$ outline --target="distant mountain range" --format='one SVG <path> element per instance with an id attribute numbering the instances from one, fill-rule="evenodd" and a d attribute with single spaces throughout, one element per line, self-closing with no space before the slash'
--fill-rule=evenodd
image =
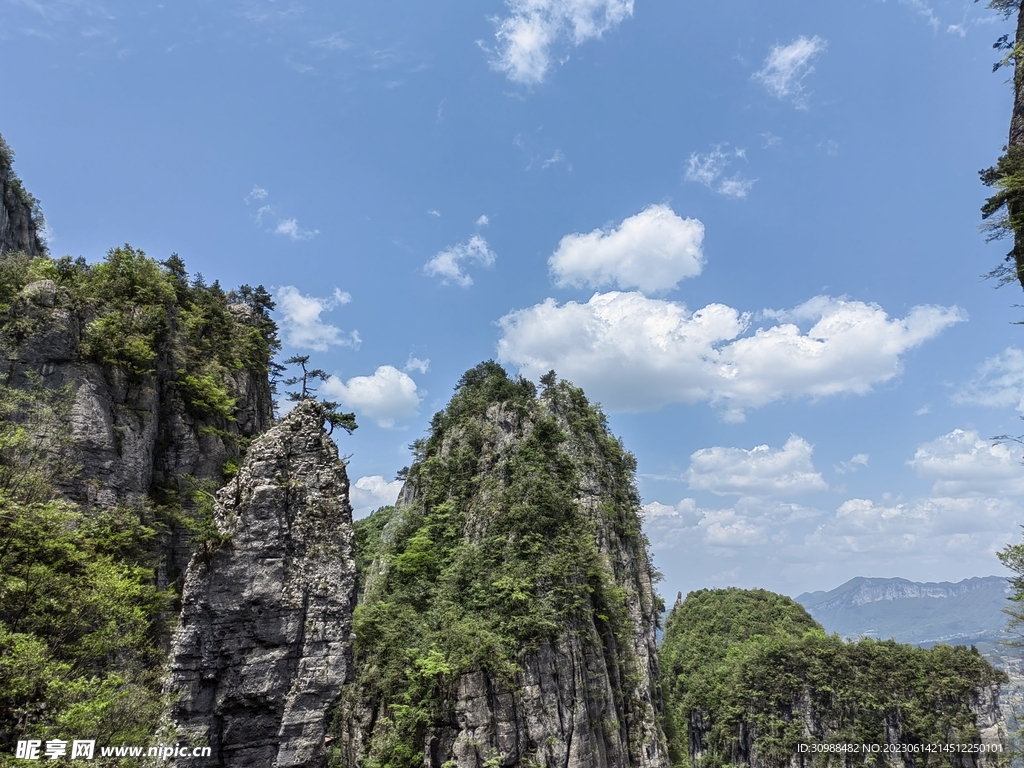
<path id="1" fill-rule="evenodd" d="M 1007 578 L 991 576 L 970 578 L 959 582 L 920 583 L 900 578 L 855 578 L 832 590 L 801 594 L 796 598 L 826 630 L 848 638 L 871 637 L 927 646 L 937 643 L 993 645 L 1005 638 L 1006 615 L 1002 612 L 1011 591 Z"/>

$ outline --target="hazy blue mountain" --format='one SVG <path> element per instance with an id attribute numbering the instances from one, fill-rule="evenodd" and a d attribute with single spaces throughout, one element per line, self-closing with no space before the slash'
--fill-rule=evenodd
<path id="1" fill-rule="evenodd" d="M 866 636 L 882 639 L 893 638 L 901 642 L 924 645 L 940 642 L 955 644 L 994 644 L 1003 638 L 1007 617 L 1003 612 L 1010 589 L 1006 578 L 991 576 L 970 578 L 959 582 L 920 583 L 900 578 L 855 578 L 832 590 L 801 594 L 796 598 L 826 630 L 850 638 Z"/>

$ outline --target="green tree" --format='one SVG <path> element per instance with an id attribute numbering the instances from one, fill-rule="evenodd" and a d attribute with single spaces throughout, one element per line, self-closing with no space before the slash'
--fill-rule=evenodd
<path id="1" fill-rule="evenodd" d="M 314 384 L 325 382 L 330 379 L 330 374 L 319 368 L 307 368 L 310 359 L 308 355 L 290 357 L 284 361 L 284 365 L 296 365 L 300 367 L 301 373 L 283 380 L 286 386 L 292 386 L 299 385 L 299 390 L 287 391 L 286 395 L 290 401 L 296 402 L 308 399 L 316 399 L 315 394 L 318 388 Z M 325 412 L 325 422 L 329 427 L 328 434 L 332 434 L 335 427 L 340 427 L 350 434 L 358 428 L 354 413 L 345 413 L 340 411 L 340 403 L 334 401 L 320 400 Z"/>
<path id="2" fill-rule="evenodd" d="M 1006 631 L 1015 634 L 1016 638 L 1005 641 L 1007 645 L 1020 647 L 1024 646 L 1024 599 L 1024 542 L 1006 546 L 997 555 L 1001 563 L 1015 574 L 1009 579 L 1013 592 L 1012 596 L 1008 598 L 1011 605 L 1003 609 L 1009 618 Z"/>

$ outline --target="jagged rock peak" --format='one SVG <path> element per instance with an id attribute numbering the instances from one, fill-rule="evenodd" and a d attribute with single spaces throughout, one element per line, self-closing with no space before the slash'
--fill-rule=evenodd
<path id="1" fill-rule="evenodd" d="M 13 170 L 13 152 L 0 135 L 0 257 L 7 253 L 22 252 L 30 256 L 40 255 L 46 252 L 46 247 L 41 235 L 44 225 L 42 214 L 37 200 L 25 190 L 20 180 Z"/>
<path id="2" fill-rule="evenodd" d="M 541 394 L 530 381 L 510 378 L 500 366 L 488 361 L 465 373 L 448 408 L 434 416 L 429 436 L 414 445 L 415 458 L 398 508 L 380 511 L 359 525 L 379 530 L 380 552 L 369 574 L 356 624 L 357 683 L 346 692 L 338 722 L 339 764 L 439 768 L 540 768 L 661 768 L 668 765 L 661 727 L 655 632 L 661 602 L 654 593 L 633 478 L 635 461 L 608 431 L 602 413 L 588 403 L 582 391 L 548 373 Z"/>
<path id="3" fill-rule="evenodd" d="M 351 631 L 355 594 L 355 573 L 348 478 L 336 448 L 323 430 L 324 412 L 319 403 L 303 401 L 275 427 L 254 441 L 235 479 L 216 494 L 211 531 L 189 565 L 184 587 L 181 623 L 173 641 L 169 690 L 179 695 L 171 714 L 177 737 L 184 743 L 208 743 L 213 749 L 213 758 L 181 759 L 176 765 L 248 767 L 325 766 L 326 714 L 351 676 Z"/>

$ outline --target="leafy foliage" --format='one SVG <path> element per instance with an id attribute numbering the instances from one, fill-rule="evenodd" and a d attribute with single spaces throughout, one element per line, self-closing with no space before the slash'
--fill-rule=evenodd
<path id="1" fill-rule="evenodd" d="M 639 502 L 632 479 L 634 460 L 607 431 L 602 414 L 587 402 L 581 391 L 552 377 L 541 397 L 530 381 L 510 379 L 500 366 L 488 361 L 464 374 L 447 409 L 433 416 L 429 436 L 413 444 L 416 460 L 406 476 L 415 489 L 415 502 L 401 509 L 385 508 L 357 524 L 357 548 L 375 550 L 382 571 L 369 573 L 366 552 L 357 567 L 368 580 L 355 616 L 357 677 L 355 694 L 376 712 L 364 765 L 368 768 L 404 768 L 422 765 L 425 732 L 451 714 L 457 682 L 464 673 L 481 669 L 497 681 L 512 682 L 523 654 L 595 620 L 606 643 L 628 654 L 626 597 L 598 552 L 596 518 L 579 503 L 584 477 L 598 479 L 603 505 L 596 515 L 634 546 L 645 546 L 637 519 Z"/>
<path id="2" fill-rule="evenodd" d="M 210 482 L 196 482 L 192 499 L 179 500 L 172 488 L 159 500 L 165 508 L 153 509 L 147 504 L 112 509 L 79 507 L 62 499 L 57 489 L 76 476 L 68 427 L 72 397 L 70 388 L 48 389 L 39 377 L 12 364 L 0 389 L 0 765 L 7 765 L 17 738 L 93 737 L 102 743 L 145 743 L 154 734 L 165 705 L 161 691 L 163 654 L 160 643 L 174 594 L 155 588 L 154 553 L 167 524 L 190 530 L 201 552 L 222 547 L 210 515 Z M 161 264 L 127 245 L 111 250 L 102 263 L 11 254 L 0 260 L 0 345 L 6 352 L 33 343 L 33 335 L 60 321 L 80 330 L 79 361 L 99 364 L 114 386 L 140 389 L 157 385 L 175 387 L 201 434 L 226 436 L 236 413 L 240 374 L 263 376 L 273 371 L 272 355 L 279 349 L 270 296 L 262 286 L 225 293 L 216 282 L 208 286 L 200 274 L 190 279 L 176 254 Z M 227 473 L 242 446 L 242 438 L 232 438 L 234 449 L 223 466 Z"/>
<path id="3" fill-rule="evenodd" d="M 752 749 L 766 765 L 788 766 L 800 743 L 814 740 L 837 743 L 887 743 L 893 723 L 903 744 L 971 743 L 980 737 L 970 705 L 978 687 L 1006 679 L 971 648 L 940 645 L 928 650 L 869 638 L 852 644 L 825 633 L 802 607 L 786 597 L 759 590 L 729 589 L 692 592 L 668 617 L 660 655 L 665 684 L 667 731 L 674 765 L 690 765 L 691 755 L 698 754 L 698 768 L 717 768 L 733 763 L 743 731 L 751 734 Z M 924 752 L 914 756 L 920 765 L 950 765 L 949 754 Z M 885 764 L 885 754 L 849 754 L 855 764 Z M 804 756 L 826 762 L 828 753 Z"/>
<path id="4" fill-rule="evenodd" d="M 987 186 L 994 187 L 997 191 L 988 198 L 982 208 L 982 217 L 986 221 L 987 239 L 992 240 L 1013 237 L 1014 243 L 1005 260 L 1006 264 L 991 271 L 988 276 L 997 278 L 1000 284 L 1018 281 L 1024 286 L 1024 146 L 1010 146 L 998 160 L 996 165 L 980 172 L 981 181 Z"/>
<path id="5" fill-rule="evenodd" d="M 247 285 L 226 294 L 217 282 L 207 286 L 201 274 L 189 280 L 182 260 L 175 254 L 160 264 L 128 244 L 111 250 L 101 264 L 89 265 L 83 259 L 36 257 L 15 254 L 0 260 L 0 313 L 3 333 L 20 344 L 45 320 L 41 313 L 31 311 L 19 294 L 28 283 L 49 278 L 57 285 L 56 306 L 70 308 L 86 320 L 82 354 L 86 359 L 124 372 L 135 383 L 161 369 L 170 372 L 181 392 L 186 406 L 195 418 L 223 424 L 235 420 L 234 374 L 244 369 L 261 376 L 274 371 L 273 355 L 280 349 L 276 326 L 269 314 L 275 304 L 263 286 L 254 289 Z"/>
<path id="6" fill-rule="evenodd" d="M 156 640 L 159 617 L 165 614 L 166 597 L 156 589 L 149 554 L 155 531 L 142 510 L 123 508 L 84 511 L 58 498 L 51 483 L 67 471 L 60 454 L 60 444 L 39 437 L 66 407 L 67 392 L 50 393 L 40 388 L 26 392 L 0 387 L 0 584 L 0 755 L 4 765 L 18 737 L 55 738 L 71 733 L 108 742 L 119 740 L 140 743 L 153 733 L 162 708 L 159 674 L 162 653 Z M 30 435 L 14 417 L 32 413 L 42 422 Z"/>
<path id="7" fill-rule="evenodd" d="M 1014 243 L 1003 264 L 990 271 L 988 277 L 997 279 L 999 286 L 1016 281 L 1024 287 L 1024 148 L 1014 136 L 1014 116 L 1011 120 L 1011 143 L 1004 148 L 1004 153 L 994 165 L 979 172 L 984 185 L 995 188 L 995 192 L 985 202 L 981 210 L 988 241 L 1009 237 L 1013 238 Z M 1015 105 L 1020 103 L 1024 89 L 1024 68 L 1017 66 L 1024 54 L 1024 41 L 1005 33 L 993 44 L 993 48 L 1004 54 L 993 66 L 993 72 L 1008 66 L 1014 68 L 1013 81 Z M 1021 5 L 1020 0 L 991 0 L 986 6 L 1001 13 L 1007 18 L 1020 13 Z M 1018 17 L 1018 33 L 1022 21 Z"/>
<path id="8" fill-rule="evenodd" d="M 37 252 L 46 252 L 46 244 L 40 234 L 45 231 L 45 221 L 39 201 L 25 189 L 20 179 L 13 170 L 14 152 L 0 134 L 0 176 L 6 180 L 15 203 L 29 210 L 32 222 L 36 231 L 34 235 Z"/>

